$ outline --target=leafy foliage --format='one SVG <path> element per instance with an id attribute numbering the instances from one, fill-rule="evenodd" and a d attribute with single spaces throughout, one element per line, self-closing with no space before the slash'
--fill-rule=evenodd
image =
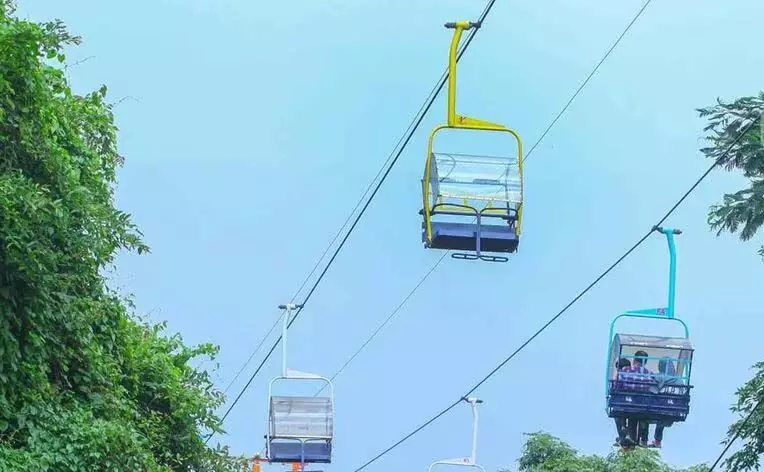
<path id="1" fill-rule="evenodd" d="M 728 170 L 738 169 L 750 182 L 749 187 L 724 196 L 722 204 L 713 206 L 709 214 L 709 224 L 720 234 L 723 230 L 739 234 L 740 239 L 746 241 L 752 239 L 764 223 L 764 119 L 764 91 L 757 96 L 743 97 L 731 103 L 725 103 L 718 99 L 715 106 L 699 109 L 700 116 L 708 118 L 709 122 L 705 129 L 710 146 L 701 149 L 706 156 L 718 160 Z M 756 404 L 764 400 L 764 361 L 755 365 L 756 375 L 737 391 L 737 401 L 731 410 L 747 417 L 750 413 L 751 417 L 747 423 L 742 419 L 733 424 L 729 429 L 725 443 L 729 443 L 738 433 L 744 444 L 742 448 L 724 461 L 728 472 L 740 472 L 758 470 L 760 457 L 764 452 L 764 407 L 753 411 Z M 758 252 L 764 259 L 764 245 Z"/>
<path id="2" fill-rule="evenodd" d="M 709 122 L 704 131 L 710 133 L 707 137 L 710 145 L 700 150 L 708 157 L 718 161 L 728 170 L 739 169 L 750 182 L 750 186 L 731 194 L 724 195 L 722 204 L 712 206 L 709 215 L 709 224 L 719 234 L 724 231 L 739 233 L 741 240 L 746 241 L 752 238 L 764 223 L 764 123 L 761 118 L 764 113 L 764 91 L 757 96 L 744 97 L 727 104 L 718 99 L 716 105 L 698 110 L 701 117 L 706 117 Z M 764 259 L 764 246 L 758 252 Z"/>
<path id="3" fill-rule="evenodd" d="M 755 470 L 759 470 L 760 458 L 764 453 L 764 405 L 755 408 L 757 404 L 764 403 L 764 362 L 759 362 L 754 367 L 757 371 L 753 378 L 737 390 L 737 403 L 732 407 L 732 411 L 741 414 L 742 418 L 730 426 L 725 444 L 730 442 L 737 435 L 743 442 L 743 447 L 725 460 L 725 465 L 728 472 L 745 472 Z M 749 421 L 744 419 L 750 416 Z"/>
<path id="4" fill-rule="evenodd" d="M 199 356 L 214 357 L 218 349 L 210 345 L 187 347 L 178 336 L 163 336 L 164 325 L 152 325 L 131 316 L 131 302 L 110 290 L 101 272 L 112 267 L 118 250 L 149 251 L 129 215 L 113 207 L 116 170 L 124 161 L 117 151 L 115 126 L 110 105 L 106 101 L 106 87 L 81 97 L 72 92 L 60 65 L 65 62 L 64 47 L 79 44 L 79 38 L 70 35 L 60 21 L 38 24 L 15 19 L 11 2 L 0 0 L 0 471 L 210 471 L 225 472 L 242 470 L 243 460 L 230 457 L 225 449 L 206 447 L 199 431 L 221 431 L 221 424 L 214 411 L 223 401 L 206 373 L 189 367 L 189 361 Z"/>
<path id="5" fill-rule="evenodd" d="M 638 448 L 629 452 L 618 451 L 610 454 L 606 457 L 580 455 L 566 443 L 555 437 L 543 432 L 529 434 L 519 462 L 518 472 L 707 472 L 709 468 L 703 465 L 694 466 L 688 469 L 677 469 L 664 464 L 655 450 Z"/>

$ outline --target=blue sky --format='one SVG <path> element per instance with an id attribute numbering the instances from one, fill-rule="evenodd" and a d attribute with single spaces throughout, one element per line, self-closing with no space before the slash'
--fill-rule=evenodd
<path id="1" fill-rule="evenodd" d="M 288 301 L 356 202 L 444 68 L 450 35 L 443 22 L 476 18 L 485 2 L 403 0 L 378 2 L 338 0 L 261 3 L 238 0 L 136 0 L 129 2 L 21 0 L 20 14 L 34 20 L 62 18 L 85 42 L 69 52 L 70 70 L 74 88 L 82 93 L 107 83 L 113 100 L 132 96 L 115 108 L 126 167 L 121 171 L 118 202 L 142 228 L 153 254 L 121 257 L 117 286 L 134 294 L 138 308 L 194 343 L 210 341 L 222 346 L 217 384 L 225 386 L 279 314 L 276 305 Z M 764 4 L 756 1 L 655 0 L 527 163 L 524 238 L 510 264 L 478 264 L 446 259 L 390 324 L 336 381 L 336 471 L 352 470 L 452 402 L 544 323 L 644 233 L 709 165 L 698 151 L 703 125 L 694 108 L 760 91 L 764 51 L 751 45 L 760 39 Z M 478 457 L 488 470 L 515 465 L 526 432 L 546 429 L 586 453 L 607 453 L 615 435 L 613 424 L 604 414 L 602 380 L 609 320 L 621 310 L 664 305 L 667 257 L 664 239 L 656 234 L 476 393 L 483 399 Z M 762 240 L 742 244 L 733 236 L 716 237 L 706 226 L 706 208 L 743 183 L 739 177 L 716 170 L 668 221 L 685 232 L 678 239 L 678 314 L 689 323 L 697 351 L 693 371 L 695 391 L 689 420 L 666 431 L 663 458 L 679 466 L 713 459 L 733 415 L 728 411 L 736 388 L 750 376 L 750 365 L 762 359 L 760 291 L 764 266 L 754 252 Z M 460 64 L 460 112 L 513 126 L 530 146 L 640 7 L 641 1 L 608 2 L 547 0 L 542 2 L 499 2 Z M 291 367 L 331 375 L 442 254 L 421 247 L 419 231 L 420 185 L 428 129 L 445 119 L 445 101 L 440 98 L 290 334 Z M 469 410 L 466 404 L 438 421 L 366 470 L 424 470 L 432 460 L 469 453 Z M 216 438 L 243 454 L 261 450 L 266 418 L 267 381 L 281 366 L 275 355 L 225 423 L 229 434 Z"/>

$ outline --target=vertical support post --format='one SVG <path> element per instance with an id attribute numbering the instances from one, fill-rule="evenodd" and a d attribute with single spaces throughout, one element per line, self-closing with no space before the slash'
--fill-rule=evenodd
<path id="1" fill-rule="evenodd" d="M 472 446 L 470 460 L 471 465 L 476 463 L 477 442 L 478 432 L 478 416 L 477 405 L 483 402 L 483 401 L 475 397 L 464 398 L 464 400 L 471 404 L 472 416 L 473 420 L 472 437 Z"/>
<path id="2" fill-rule="evenodd" d="M 471 454 L 471 462 L 474 463 L 476 462 L 477 434 L 478 432 L 478 415 L 476 403 L 472 403 L 473 425 L 472 451 Z"/>
<path id="3" fill-rule="evenodd" d="M 674 318 L 675 298 L 676 272 L 676 253 L 673 233 L 666 233 L 670 256 L 669 279 L 668 308 L 667 318 Z"/>
<path id="4" fill-rule="evenodd" d="M 454 27 L 455 29 L 452 39 L 449 52 L 449 66 L 448 89 L 447 122 L 449 126 L 453 126 L 456 122 L 456 113 L 455 109 L 456 95 L 456 82 L 457 54 L 460 41 L 464 28 L 461 22 L 457 22 Z"/>
<path id="5" fill-rule="evenodd" d="M 457 21 L 459 22 L 446 23 L 444 27 L 455 30 L 452 39 L 449 52 L 448 92 L 448 101 L 447 122 L 450 127 L 456 124 L 456 111 L 455 107 L 456 99 L 456 81 L 457 77 L 456 73 L 457 69 L 458 53 L 458 49 L 463 31 L 468 30 L 474 27 L 479 27 L 480 23 L 474 23 L 467 21 Z"/>
<path id="6" fill-rule="evenodd" d="M 284 305 L 279 305 L 279 309 L 285 310 L 283 315 L 281 340 L 282 344 L 282 373 L 283 377 L 287 378 L 287 334 L 288 326 L 291 316 L 292 311 L 295 309 L 301 309 L 303 305 L 298 305 L 291 303 Z"/>
<path id="7" fill-rule="evenodd" d="M 287 339 L 288 321 L 290 317 L 291 313 L 291 306 L 288 304 L 284 313 L 283 321 L 282 326 L 282 374 L 285 378 L 287 375 Z"/>
<path id="8" fill-rule="evenodd" d="M 681 234 L 681 230 L 669 228 L 655 228 L 666 236 L 669 252 L 670 259 L 669 270 L 669 280 L 668 303 L 666 316 L 671 319 L 673 319 L 675 314 L 675 302 L 676 280 L 676 250 L 674 236 Z"/>

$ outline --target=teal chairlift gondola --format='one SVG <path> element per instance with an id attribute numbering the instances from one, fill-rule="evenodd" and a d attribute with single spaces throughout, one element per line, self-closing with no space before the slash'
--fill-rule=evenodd
<path id="1" fill-rule="evenodd" d="M 646 423 L 670 423 L 684 421 L 690 412 L 690 377 L 694 350 L 690 341 L 689 329 L 686 323 L 675 316 L 676 254 L 674 236 L 682 233 L 678 230 L 656 227 L 655 231 L 664 234 L 667 239 L 670 259 L 668 301 L 668 307 L 628 311 L 616 317 L 610 325 L 609 342 L 606 361 L 605 378 L 606 412 L 610 418 L 627 418 Z M 681 325 L 684 333 L 683 337 L 619 333 L 615 329 L 616 321 L 627 318 L 662 320 Z M 648 357 L 638 356 L 652 374 L 619 372 L 618 365 L 620 359 L 629 359 L 633 364 L 637 351 L 648 352 Z"/>

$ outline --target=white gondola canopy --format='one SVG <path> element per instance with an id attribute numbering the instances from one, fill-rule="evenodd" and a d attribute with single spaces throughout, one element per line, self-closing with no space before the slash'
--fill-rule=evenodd
<path id="1" fill-rule="evenodd" d="M 294 439 L 331 439 L 333 435 L 334 421 L 332 399 L 328 397 L 314 397 L 272 396 L 270 403 L 270 435 L 275 438 Z"/>

